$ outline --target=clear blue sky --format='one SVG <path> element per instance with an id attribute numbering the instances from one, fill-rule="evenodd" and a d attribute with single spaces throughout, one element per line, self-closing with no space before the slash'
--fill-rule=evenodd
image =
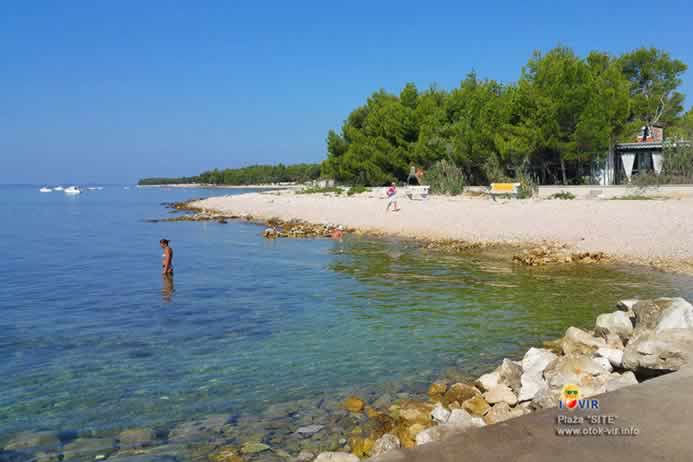
<path id="1" fill-rule="evenodd" d="M 437 2 L 377 1 L 169 1 L 6 1 L 0 7 L 0 183 L 133 182 L 143 176 L 195 175 L 204 169 L 262 163 L 319 161 L 324 158 L 327 129 L 338 129 L 345 117 L 373 91 L 381 88 L 397 92 L 410 80 L 423 89 L 433 83 L 451 89 L 472 69 L 481 76 L 512 83 L 534 49 L 545 50 L 560 44 L 574 48 L 582 56 L 594 48 L 616 54 L 641 46 L 657 46 L 693 67 L 693 5 L 688 1 L 527 1 Z M 693 94 L 692 70 L 684 78 L 683 92 Z"/>

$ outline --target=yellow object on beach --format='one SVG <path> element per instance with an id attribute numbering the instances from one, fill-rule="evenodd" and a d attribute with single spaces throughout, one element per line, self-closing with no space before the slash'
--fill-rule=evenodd
<path id="1" fill-rule="evenodd" d="M 491 193 L 515 193 L 519 183 L 491 183 Z"/>

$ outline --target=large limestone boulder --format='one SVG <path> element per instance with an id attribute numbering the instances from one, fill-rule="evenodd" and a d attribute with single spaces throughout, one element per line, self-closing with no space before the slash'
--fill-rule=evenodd
<path id="1" fill-rule="evenodd" d="M 634 328 L 630 318 L 626 312 L 620 311 L 602 314 L 597 317 L 596 324 L 596 329 L 601 329 L 607 332 L 617 334 L 622 340 L 627 340 L 633 333 Z"/>
<path id="2" fill-rule="evenodd" d="M 497 386 L 500 382 L 500 374 L 498 370 L 496 370 L 489 373 L 485 374 L 481 376 L 475 381 L 475 385 L 483 391 L 487 391 Z"/>
<path id="3" fill-rule="evenodd" d="M 375 443 L 371 452 L 371 456 L 375 457 L 391 450 L 395 449 L 400 448 L 401 444 L 399 438 L 392 434 L 388 433 L 378 439 Z"/>
<path id="4" fill-rule="evenodd" d="M 490 406 L 488 402 L 481 396 L 476 396 L 473 398 L 468 400 L 463 403 L 462 408 L 471 414 L 477 416 L 483 416 Z"/>
<path id="5" fill-rule="evenodd" d="M 512 406 L 517 403 L 517 396 L 513 392 L 511 388 L 504 384 L 500 384 L 495 387 L 484 394 L 483 397 L 489 404 L 495 404 L 499 403 L 504 402 Z"/>
<path id="6" fill-rule="evenodd" d="M 693 329 L 668 329 L 659 332 L 651 331 L 642 332 L 627 345 L 623 357 L 623 368 L 634 371 L 637 375 L 652 376 L 678 370 L 686 364 L 693 354 Z"/>
<path id="7" fill-rule="evenodd" d="M 637 380 L 634 373 L 630 371 L 627 371 L 622 374 L 616 373 L 612 373 L 607 382 L 606 387 L 606 391 L 608 392 L 616 390 L 625 387 L 638 384 Z"/>
<path id="8" fill-rule="evenodd" d="M 660 298 L 652 300 L 641 300 L 633 306 L 633 311 L 635 315 L 635 329 L 634 336 L 648 330 L 656 330 L 661 331 L 666 329 L 679 328 L 693 328 L 693 307 L 685 300 L 681 298 Z"/>
<path id="9" fill-rule="evenodd" d="M 565 355 L 576 354 L 592 354 L 599 348 L 606 346 L 606 341 L 602 338 L 593 336 L 587 332 L 575 327 L 569 327 L 561 341 L 561 347 Z"/>
<path id="10" fill-rule="evenodd" d="M 655 331 L 659 333 L 668 329 L 688 329 L 693 328 L 693 306 L 685 300 L 681 298 L 671 299 L 671 305 L 662 312 L 658 320 Z"/>
<path id="11" fill-rule="evenodd" d="M 359 462 L 359 458 L 353 454 L 342 452 L 323 452 L 318 455 L 314 462 Z"/>
<path id="12" fill-rule="evenodd" d="M 549 389 L 548 387 L 536 395 L 534 399 L 529 403 L 530 408 L 534 410 L 540 410 L 544 409 L 557 407 L 560 399 L 561 393 L 561 389 Z"/>
<path id="13" fill-rule="evenodd" d="M 547 366 L 557 358 L 557 355 L 550 351 L 545 349 L 534 348 L 530 348 L 522 359 L 522 367 L 523 373 L 521 377 L 521 381 L 520 392 L 518 398 L 519 401 L 525 401 L 533 399 L 536 395 L 544 390 L 548 387 L 543 377 L 543 373 Z"/>
<path id="14" fill-rule="evenodd" d="M 511 388 L 515 393 L 519 392 L 521 385 L 522 366 L 506 358 L 496 370 L 490 373 L 482 375 L 475 383 L 475 384 L 484 391 L 489 391 L 498 385 L 502 384 Z"/>
<path id="15" fill-rule="evenodd" d="M 480 427 L 484 426 L 485 422 L 479 417 L 473 416 L 466 411 L 462 409 L 453 409 L 445 425 L 455 427 L 459 429 L 464 429 Z"/>
<path id="16" fill-rule="evenodd" d="M 451 413 L 450 411 L 445 408 L 442 404 L 438 403 L 433 409 L 430 414 L 432 419 L 439 424 L 446 423 Z"/>
<path id="17" fill-rule="evenodd" d="M 476 387 L 462 383 L 455 383 L 449 387 L 444 396 L 444 403 L 449 404 L 455 402 L 459 403 L 460 405 L 465 401 L 474 397 L 482 394 Z"/>
<path id="18" fill-rule="evenodd" d="M 607 359 L 612 366 L 618 368 L 622 368 L 623 362 L 623 351 L 622 349 L 603 347 L 597 350 L 595 354 L 599 357 Z"/>
<path id="19" fill-rule="evenodd" d="M 550 389 L 560 389 L 567 384 L 574 384 L 579 386 L 584 397 L 592 396 L 606 391 L 606 384 L 609 378 L 610 370 L 605 368 L 603 363 L 587 356 L 573 354 L 561 357 L 551 364 L 544 372 L 544 376 L 548 384 Z"/>
<path id="20" fill-rule="evenodd" d="M 512 408 L 508 403 L 504 402 L 500 402 L 492 407 L 486 414 L 484 417 L 484 421 L 485 421 L 487 425 L 490 425 L 504 421 L 512 418 L 521 416 L 525 414 L 524 410 L 520 408 Z"/>

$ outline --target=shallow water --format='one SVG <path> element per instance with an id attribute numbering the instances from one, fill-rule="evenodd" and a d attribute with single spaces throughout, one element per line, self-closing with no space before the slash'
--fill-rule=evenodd
<path id="1" fill-rule="evenodd" d="M 0 288 L 0 438 L 25 429 L 106 433 L 136 426 L 169 426 L 179 421 L 218 412 L 241 416 L 261 412 L 272 404 L 353 390 L 420 389 L 450 366 L 472 376 L 493 367 L 504 357 L 518 357 L 530 346 L 561 335 L 569 325 L 590 326 L 598 313 L 610 311 L 619 298 L 680 295 L 693 298 L 692 279 L 625 266 L 590 265 L 532 269 L 511 264 L 507 255 L 472 253 L 451 256 L 420 249 L 407 241 L 348 238 L 341 242 L 326 240 L 263 240 L 260 227 L 245 223 L 147 223 L 143 220 L 169 215 L 159 203 L 230 191 L 127 189 L 116 186 L 70 198 L 61 193 L 40 194 L 37 187 L 0 187 L 0 210 L 6 219 L 0 230 Z M 175 275 L 171 281 L 161 277 L 159 238 L 168 237 L 175 252 Z"/>

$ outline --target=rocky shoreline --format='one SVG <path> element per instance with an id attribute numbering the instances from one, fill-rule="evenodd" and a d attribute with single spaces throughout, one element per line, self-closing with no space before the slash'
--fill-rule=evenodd
<path id="1" fill-rule="evenodd" d="M 460 432 L 501 422 L 558 405 L 564 385 L 577 385 L 583 399 L 624 387 L 683 368 L 693 352 L 693 306 L 682 298 L 662 298 L 651 300 L 623 300 L 618 303 L 618 311 L 599 315 L 591 332 L 570 326 L 562 338 L 531 348 L 518 360 L 504 359 L 496 369 L 475 379 L 447 377 L 435 381 L 428 387 L 427 396 L 402 393 L 329 397 L 271 406 L 258 416 L 213 415 L 179 424 L 167 429 L 141 428 L 126 429 L 116 435 L 25 432 L 15 435 L 3 442 L 0 458 L 3 462 L 38 461 L 42 462 L 107 460 L 123 462 L 172 462 L 185 460 L 217 462 L 267 461 L 324 462 L 353 462 L 370 457 L 375 458 L 395 448 L 409 448 L 442 440 Z"/>
<path id="2" fill-rule="evenodd" d="M 193 199 L 187 201 L 161 204 L 180 214 L 170 218 L 147 220 L 149 222 L 216 222 L 224 225 L 230 220 L 241 220 L 266 227 L 262 233 L 266 239 L 289 238 L 329 238 L 342 237 L 345 233 L 378 238 L 382 237 L 386 234 L 369 231 L 365 231 L 339 224 L 323 223 L 309 223 L 302 220 L 282 220 L 278 218 L 260 219 L 254 216 L 231 214 L 199 207 L 200 199 Z M 450 239 L 414 239 L 420 246 L 428 250 L 454 253 L 492 248 L 506 247 L 515 251 L 511 258 L 513 262 L 529 266 L 538 266 L 579 263 L 584 264 L 601 263 L 611 260 L 604 252 L 579 252 L 564 244 L 553 242 L 528 243 L 520 244 L 513 242 L 463 241 Z"/>

